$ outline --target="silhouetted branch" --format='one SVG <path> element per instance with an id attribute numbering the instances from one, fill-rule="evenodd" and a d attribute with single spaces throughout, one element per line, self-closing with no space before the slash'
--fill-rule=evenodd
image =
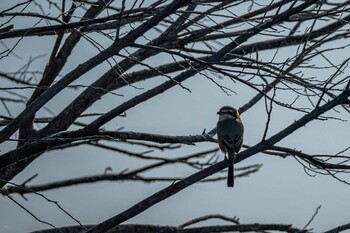
<path id="1" fill-rule="evenodd" d="M 107 59 L 116 54 L 123 48 L 134 41 L 138 37 L 158 23 L 163 19 L 176 10 L 189 2 L 189 0 L 178 0 L 169 5 L 139 27 L 131 32 L 123 38 L 123 43 L 113 44 L 103 51 L 77 67 L 62 78 L 56 83 L 48 89 L 37 98 L 9 124 L 5 128 L 0 131 L 0 143 L 1 143 L 8 139 L 12 134 L 26 123 L 40 108 L 68 85 L 81 76 Z"/>
<path id="2" fill-rule="evenodd" d="M 323 232 L 326 233 L 336 233 L 344 231 L 350 229 L 350 223 L 342 225 L 341 225 L 330 230 Z"/>
<path id="3" fill-rule="evenodd" d="M 228 225 L 222 225 L 199 227 L 195 227 L 183 229 L 181 228 L 169 226 L 141 225 L 123 225 L 117 226 L 109 230 L 108 233 L 127 232 L 142 232 L 157 233 L 161 232 L 184 233 L 193 233 L 198 232 L 202 233 L 219 232 L 249 232 L 274 231 L 279 231 L 291 233 L 304 232 L 310 232 L 308 231 L 301 231 L 300 229 L 292 227 L 292 225 L 278 224 L 260 224 L 256 223 L 254 224 Z M 75 226 L 59 228 L 62 231 L 66 233 L 74 233 L 81 232 L 83 228 Z M 53 230 L 44 230 L 40 231 L 36 231 L 31 233 L 51 233 L 56 232 Z M 93 227 L 91 224 L 85 227 Z"/>
<path id="4" fill-rule="evenodd" d="M 125 182 L 130 181 L 135 181 L 147 183 L 158 182 L 176 182 L 185 178 L 181 177 L 147 177 L 136 174 L 139 172 L 144 172 L 170 163 L 171 162 L 165 163 L 166 162 L 155 164 L 158 166 L 151 165 L 144 168 L 129 172 L 123 172 L 119 174 L 106 174 L 87 176 L 79 178 L 74 178 L 60 181 L 37 185 L 26 185 L 8 186 L 2 189 L 8 194 L 14 194 L 16 193 L 21 195 L 36 192 L 41 192 L 61 188 L 83 184 L 94 183 L 104 181 L 121 181 Z M 248 176 L 258 171 L 260 167 L 256 167 L 256 168 L 249 170 L 241 172 L 237 172 L 234 179 L 243 177 Z M 226 180 L 226 176 L 205 179 L 199 182 L 214 182 L 219 181 Z M 176 164 L 176 161 L 172 162 Z"/>
<path id="5" fill-rule="evenodd" d="M 184 228 L 189 226 L 192 225 L 196 224 L 200 222 L 206 221 L 210 219 L 218 219 L 233 223 L 239 225 L 239 218 L 233 217 L 229 217 L 219 214 L 215 214 L 213 215 L 208 215 L 196 218 L 189 221 L 183 224 L 179 225 L 179 228 Z"/>
<path id="6" fill-rule="evenodd" d="M 194 219 L 181 226 L 125 225 L 117 226 L 163 200 L 198 182 L 213 182 L 225 179 L 223 172 L 227 165 L 216 148 L 203 150 L 210 143 L 216 143 L 214 128 L 208 132 L 189 134 L 192 129 L 186 129 L 182 135 L 171 130 L 178 125 L 168 124 L 169 129 L 158 129 L 158 124 L 149 120 L 145 124 L 152 124 L 147 133 L 131 126 L 127 114 L 134 108 L 142 112 L 146 101 L 159 98 L 163 93 L 179 87 L 190 92 L 199 79 L 213 83 L 218 91 L 227 95 L 238 94 L 237 98 L 233 98 L 234 105 L 241 104 L 239 110 L 244 118 L 244 113 L 261 107 L 265 99 L 266 112 L 255 112 L 256 118 L 251 122 L 245 121 L 249 133 L 254 132 L 254 138 L 263 138 L 253 146 L 244 145 L 245 150 L 237 155 L 237 163 L 260 152 L 284 158 L 290 156 L 294 157 L 308 175 L 328 175 L 341 182 L 349 184 L 341 175 L 350 173 L 349 145 L 342 145 L 343 150 L 338 152 L 306 152 L 311 149 L 283 147 L 276 144 L 310 122 L 318 120 L 343 123 L 350 112 L 350 79 L 348 73 L 350 59 L 345 56 L 349 49 L 349 1 L 289 0 L 278 0 L 265 3 L 254 1 L 171 0 L 135 1 L 95 0 L 51 1 L 25 1 L 9 3 L 10 7 L 0 11 L 0 59 L 5 64 L 0 73 L 0 81 L 5 84 L 0 88 L 0 106 L 4 112 L 0 117 L 0 144 L 5 145 L 0 156 L 0 182 L 2 194 L 24 210 L 38 221 L 45 224 L 51 223 L 43 221 L 11 197 L 10 193 L 43 195 L 38 192 L 76 185 L 106 181 L 168 182 L 172 184 L 106 221 L 90 228 L 89 232 L 105 232 L 108 228 L 113 231 L 166 232 L 278 231 L 295 232 L 300 230 L 284 224 L 256 224 L 189 227 L 187 226 L 210 219 L 228 220 L 236 224 L 238 220 L 219 215 L 209 215 Z M 122 159 L 126 156 L 144 163 L 138 167 L 128 164 L 116 171 L 109 167 L 97 174 L 54 181 L 42 184 L 30 185 L 40 171 L 35 171 L 20 185 L 10 182 L 36 159 L 50 151 L 63 154 L 64 150 L 78 146 L 107 151 L 109 155 L 118 156 Z M 161 171 L 173 164 L 192 170 L 192 176 L 162 174 L 150 175 L 149 171 Z M 257 164 L 237 169 L 236 178 L 247 176 L 258 171 L 262 165 Z M 46 55 L 40 55 L 42 50 L 29 48 L 36 42 L 40 42 L 40 36 L 51 42 L 44 46 Z M 78 227 L 57 228 L 52 230 L 71 232 L 86 231 L 82 225 Z M 173 151 L 180 148 L 197 151 L 198 145 L 202 151 L 180 157 L 183 150 Z M 217 92 L 212 91 L 200 101 L 205 102 L 216 97 Z M 203 114 L 190 121 L 205 121 L 209 115 Z M 349 228 L 346 224 L 329 231 L 338 232 Z M 88 52 L 82 51 L 85 41 L 93 50 Z M 276 126 L 284 129 L 270 137 Z M 259 128 L 262 119 L 266 119 L 265 130 Z M 283 122 L 293 122 L 283 126 L 276 117 L 283 117 Z M 287 115 L 274 115 L 282 109 Z M 123 126 L 140 132 L 126 131 Z M 64 212 L 79 225 L 78 220 Z M 301 116 L 297 121 L 293 114 Z M 96 110 L 97 105 L 102 106 L 101 110 Z M 137 120 L 143 120 L 142 113 Z M 165 107 L 158 112 L 169 110 Z M 305 227 L 312 221 L 317 211 Z"/>
<path id="7" fill-rule="evenodd" d="M 227 161 L 222 161 L 192 175 L 152 195 L 117 215 L 99 224 L 86 232 L 90 232 L 88 233 L 103 232 L 133 217 L 146 210 L 152 206 L 175 194 L 193 184 L 213 174 L 218 172 L 227 167 Z M 336 106 L 345 102 L 350 95 L 350 90 L 346 90 L 336 98 L 321 106 L 315 109 L 290 125 L 283 130 L 264 141 L 263 141 L 248 149 L 237 154 L 236 163 L 246 159 L 264 150 L 269 149 L 275 144 L 301 127 L 302 127 L 322 114 L 328 111 Z"/>

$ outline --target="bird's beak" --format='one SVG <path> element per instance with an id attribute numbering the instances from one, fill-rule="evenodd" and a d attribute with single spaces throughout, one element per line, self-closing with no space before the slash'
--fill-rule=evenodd
<path id="1" fill-rule="evenodd" d="M 218 111 L 217 114 L 220 115 L 221 113 L 221 111 Z"/>

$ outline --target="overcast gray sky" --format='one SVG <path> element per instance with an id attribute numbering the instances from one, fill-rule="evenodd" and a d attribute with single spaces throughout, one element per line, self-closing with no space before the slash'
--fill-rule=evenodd
<path id="1" fill-rule="evenodd" d="M 317 175 L 313 177 L 306 174 L 302 166 L 293 158 L 282 158 L 269 155 L 258 154 L 237 165 L 237 167 L 254 164 L 264 164 L 259 172 L 244 178 L 236 179 L 234 189 L 227 188 L 225 181 L 195 184 L 149 209 L 125 223 L 143 223 L 161 225 L 179 225 L 193 218 L 209 214 L 220 214 L 239 217 L 242 223 L 271 223 L 292 224 L 300 229 L 308 222 L 318 206 L 322 205 L 317 216 L 309 227 L 318 232 L 349 222 L 350 210 L 350 186 L 340 182 L 329 176 Z M 196 75 L 196 77 L 184 82 L 184 86 L 190 89 L 191 93 L 180 87 L 176 87 L 155 98 L 127 111 L 127 116 L 104 126 L 107 130 L 122 127 L 126 130 L 171 135 L 187 135 L 200 134 L 205 129 L 210 130 L 215 127 L 218 117 L 216 113 L 221 106 L 230 105 L 241 107 L 256 94 L 241 84 L 226 80 L 220 80 L 221 84 L 231 87 L 236 93 L 228 96 L 204 76 Z M 95 184 L 81 185 L 44 192 L 45 196 L 56 201 L 66 210 L 84 224 L 98 223 L 125 210 L 137 202 L 169 185 L 169 182 L 145 184 L 138 182 L 102 182 Z M 140 161 L 105 150 L 100 150 L 87 145 L 81 147 L 50 152 L 40 157 L 12 181 L 16 183 L 21 183 L 33 174 L 40 174 L 30 184 L 37 184 L 91 174 L 102 174 L 106 167 L 111 167 L 114 172 L 120 172 L 127 167 L 134 168 L 142 165 Z M 310 154 L 320 154 L 333 153 L 349 147 L 349 122 L 329 120 L 312 122 L 283 140 L 278 145 L 296 148 Z M 13 72 L 19 69 L 29 57 L 43 56 L 32 63 L 31 70 L 43 70 L 54 42 L 54 38 L 44 37 L 30 37 L 22 40 L 14 50 L 21 58 L 11 55 L 0 61 L 0 71 L 5 72 Z M 6 197 L 0 197 L 0 233 L 24 232 L 47 228 Z M 76 224 L 53 204 L 36 195 L 30 194 L 25 196 L 27 201 L 17 194 L 11 196 L 43 220 L 51 223 L 57 227 Z M 261 102 L 243 114 L 242 118 L 245 128 L 244 144 L 252 146 L 261 140 L 266 122 L 265 104 Z M 125 96 L 106 95 L 101 102 L 93 106 L 93 111 L 100 112 L 105 111 L 152 87 L 167 79 L 163 77 L 135 84 L 140 90 L 130 87 L 115 91 Z M 275 134 L 303 115 L 288 109 L 274 106 L 268 136 Z M 98 52 L 91 44 L 82 40 L 64 69 L 62 75 Z M 184 146 L 179 150 L 160 152 L 156 151 L 153 155 L 172 156 L 185 155 L 201 151 L 206 148 L 214 148 L 218 145 L 211 143 L 204 143 L 193 146 Z M 57 113 L 78 94 L 73 89 L 56 96 L 47 106 Z M 107 71 L 110 65 L 103 63 L 74 83 L 87 85 L 97 77 Z M 185 177 L 192 174 L 194 170 L 181 166 L 170 166 L 157 172 L 164 174 Z M 335 63 L 340 63 L 350 52 L 347 48 L 342 51 L 337 51 L 330 55 Z M 334 70 L 313 70 L 305 75 L 327 78 Z M 280 61 L 295 54 L 295 48 L 282 49 L 278 54 Z M 292 100 L 296 97 L 282 92 L 277 92 L 277 98 L 287 102 Z M 12 22 L 19 28 L 35 24 L 36 18 L 24 22 Z M 156 64 L 161 59 L 172 61 L 170 56 L 164 56 L 149 60 L 149 64 Z M 12 141 L 0 145 L 2 153 L 13 147 Z M 13 1 L 1 1 L 0 11 L 14 4 Z M 337 107 L 340 112 L 335 115 L 349 121 L 349 115 Z M 23 110 L 23 106 L 16 105 L 11 111 L 14 116 Z M 273 53 L 260 53 L 261 59 L 269 59 Z M 13 86 L 13 84 L 0 79 L 0 86 Z M 101 37 L 100 43 L 106 47 L 110 42 Z M 8 47 L 18 40 L 4 40 Z M 31 4 L 27 11 L 37 11 L 37 7 Z M 297 104 L 305 106 L 309 104 L 303 99 Z M 5 114 L 5 110 L 1 105 L 0 110 L 1 114 Z M 20 92 L 29 96 L 30 90 Z M 125 149 L 135 149 L 125 144 Z M 218 220 L 210 223 L 223 223 Z M 50 115 L 43 111 L 41 115 Z"/>

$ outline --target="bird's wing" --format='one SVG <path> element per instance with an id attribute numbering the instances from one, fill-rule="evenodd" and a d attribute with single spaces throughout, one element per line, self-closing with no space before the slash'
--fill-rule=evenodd
<path id="1" fill-rule="evenodd" d="M 226 122 L 222 122 L 222 126 L 224 126 L 220 128 L 223 129 L 219 132 L 222 140 L 228 149 L 237 153 L 240 149 L 242 145 L 243 141 L 243 130 L 244 130 L 243 126 L 241 122 L 236 122 L 236 124 L 234 124 Z"/>
<path id="2" fill-rule="evenodd" d="M 226 137 L 222 138 L 226 146 L 237 153 L 240 149 L 242 145 L 243 141 L 243 137 L 240 136 L 240 135 L 234 134 L 236 135 L 226 135 Z"/>

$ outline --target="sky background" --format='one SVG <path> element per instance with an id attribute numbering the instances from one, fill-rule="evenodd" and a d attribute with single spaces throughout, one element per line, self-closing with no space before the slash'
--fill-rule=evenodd
<path id="1" fill-rule="evenodd" d="M 246 177 L 235 180 L 235 187 L 231 189 L 226 187 L 226 181 L 195 184 L 129 220 L 124 224 L 133 224 L 178 225 L 200 216 L 211 214 L 219 214 L 239 217 L 242 224 L 249 223 L 272 223 L 289 224 L 302 229 L 314 213 L 318 206 L 323 205 L 309 228 L 313 228 L 316 233 L 350 222 L 350 186 L 340 182 L 329 176 L 317 175 L 313 177 L 306 174 L 302 166 L 293 158 L 283 158 L 262 154 L 258 154 L 239 163 L 236 167 L 257 164 L 264 164 L 259 172 Z M 192 92 L 176 87 L 138 106 L 127 111 L 127 117 L 117 119 L 103 127 L 110 130 L 124 127 L 124 130 L 170 135 L 191 135 L 203 133 L 204 128 L 208 131 L 215 127 L 218 117 L 216 113 L 221 106 L 226 105 L 241 107 L 257 94 L 241 84 L 225 79 L 219 80 L 220 84 L 229 86 L 236 92 L 229 97 L 209 80 L 199 74 L 182 84 Z M 168 186 L 169 182 L 147 184 L 131 181 L 127 182 L 102 182 L 65 188 L 44 192 L 45 196 L 56 201 L 83 224 L 92 224 L 101 222 L 121 212 L 154 193 Z M 117 173 L 125 169 L 142 166 L 144 162 L 122 155 L 88 146 L 49 152 L 40 157 L 15 178 L 12 182 L 21 183 L 34 174 L 40 174 L 30 184 L 38 184 L 91 174 L 102 174 L 107 166 Z M 312 122 L 277 144 L 297 149 L 309 154 L 321 154 L 334 153 L 349 147 L 350 123 L 334 120 Z M 14 50 L 21 58 L 11 55 L 0 61 L 0 71 L 5 72 L 13 72 L 23 65 L 29 57 L 43 56 L 31 64 L 31 70 L 43 70 L 54 42 L 54 37 L 30 37 L 22 40 Z M 0 197 L 0 232 L 8 233 L 32 231 L 49 227 L 40 223 L 6 197 Z M 18 195 L 11 195 L 14 199 L 23 205 L 41 219 L 58 227 L 76 224 L 53 204 L 36 195 L 25 195 L 27 201 Z M 244 144 L 252 146 L 261 141 L 266 121 L 266 113 L 264 103 L 260 102 L 241 116 L 245 127 Z M 165 76 L 148 81 L 135 84 L 140 90 L 128 86 L 114 92 L 125 96 L 107 95 L 92 107 L 90 112 L 103 112 L 156 85 L 165 81 Z M 274 105 L 268 136 L 273 135 L 301 117 L 302 113 Z M 63 75 L 99 51 L 83 38 L 62 72 Z M 151 154 L 168 157 L 188 155 L 206 149 L 218 147 L 213 143 L 199 143 L 195 146 L 184 146 L 180 149 L 163 152 L 156 151 Z M 73 90 L 66 90 L 51 101 L 46 106 L 57 113 L 80 92 Z M 193 169 L 182 166 L 170 166 L 148 174 L 154 176 L 161 174 L 186 177 L 194 173 Z M 109 69 L 109 65 L 104 63 L 86 74 L 74 83 L 87 85 Z M 349 56 L 349 48 L 328 54 L 337 65 Z M 304 71 L 306 77 L 311 76 L 327 78 L 335 69 Z M 296 48 L 280 49 L 276 60 L 282 60 L 295 54 Z M 276 98 L 285 102 L 292 102 L 296 96 L 278 90 Z M 165 61 L 172 61 L 171 56 L 161 55 L 147 61 L 153 65 Z M 37 19 L 26 21 L 14 20 L 17 29 L 36 23 Z M 1 152 L 5 152 L 13 148 L 14 142 L 7 142 L 0 145 Z M 348 121 L 350 117 L 338 107 L 339 112 L 329 112 Z M 275 52 L 263 52 L 258 55 L 265 60 L 271 59 Z M 11 113 L 15 116 L 23 110 L 23 106 L 17 105 L 11 108 Z M 14 4 L 12 1 L 3 1 L 0 6 L 0 11 Z M 14 84 L 0 79 L 0 86 L 14 86 Z M 298 106 L 310 106 L 306 100 L 299 99 Z M 100 43 L 107 47 L 110 42 L 101 37 Z M 18 40 L 4 40 L 8 47 Z M 26 10 L 34 12 L 38 8 L 32 5 Z M 25 90 L 20 93 L 30 96 L 31 90 Z M 124 149 L 137 150 L 137 148 L 125 145 Z M 6 114 L 4 108 L 0 106 L 0 114 Z M 225 223 L 220 221 L 211 221 L 207 224 Z M 242 7 L 241 11 L 247 11 L 247 7 Z M 43 111 L 39 115 L 50 115 Z M 348 175 L 341 177 L 349 180 Z M 325 61 L 313 61 L 321 64 Z M 51 9 L 53 16 L 55 11 Z"/>

